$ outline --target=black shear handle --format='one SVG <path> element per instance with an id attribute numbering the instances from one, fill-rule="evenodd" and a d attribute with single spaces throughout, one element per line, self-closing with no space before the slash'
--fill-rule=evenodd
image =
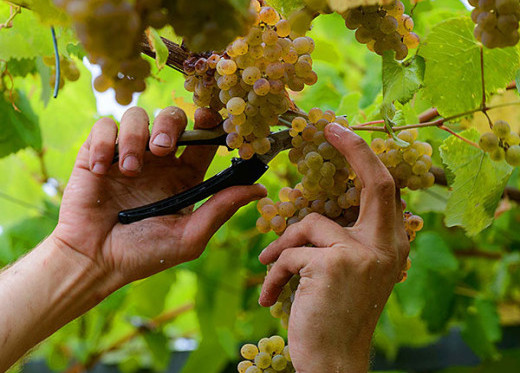
<path id="1" fill-rule="evenodd" d="M 202 200 L 228 187 L 240 185 L 251 185 L 259 179 L 267 170 L 269 167 L 255 156 L 249 160 L 237 159 L 233 159 L 232 166 L 226 169 L 200 184 L 181 193 L 154 203 L 137 208 L 121 211 L 118 216 L 119 221 L 123 224 L 129 224 L 146 218 L 173 214 Z"/>

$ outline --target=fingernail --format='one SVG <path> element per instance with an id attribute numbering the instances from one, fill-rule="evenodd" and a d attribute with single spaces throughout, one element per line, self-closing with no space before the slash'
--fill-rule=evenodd
<path id="1" fill-rule="evenodd" d="M 98 162 L 93 165 L 92 170 L 93 173 L 101 175 L 105 174 L 107 171 L 107 166 L 102 163 Z"/>
<path id="2" fill-rule="evenodd" d="M 131 155 L 128 155 L 124 160 L 122 165 L 125 170 L 130 171 L 138 171 L 140 167 L 140 164 L 138 160 L 135 156 Z"/>
<path id="3" fill-rule="evenodd" d="M 165 133 L 159 133 L 154 139 L 152 143 L 157 146 L 165 148 L 170 148 L 172 145 L 172 141 L 170 137 L 170 136 Z"/>
<path id="4" fill-rule="evenodd" d="M 340 124 L 334 122 L 327 125 L 328 129 L 331 133 L 337 137 L 342 136 L 346 133 L 353 133 L 352 131 L 345 127 L 340 125 Z"/>

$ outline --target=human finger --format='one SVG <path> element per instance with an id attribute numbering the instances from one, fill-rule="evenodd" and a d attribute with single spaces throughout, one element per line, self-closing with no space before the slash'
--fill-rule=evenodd
<path id="1" fill-rule="evenodd" d="M 356 174 L 361 180 L 363 188 L 361 195 L 360 215 L 357 223 L 360 224 L 365 220 L 369 221 L 375 231 L 384 234 L 389 234 L 394 231 L 395 221 L 395 184 L 392 177 L 386 168 L 364 140 L 353 132 L 338 124 L 332 123 L 325 128 L 325 135 L 328 141 L 339 151 L 344 155 Z"/>
<path id="2" fill-rule="evenodd" d="M 318 255 L 321 255 L 316 248 L 302 247 L 291 247 L 284 250 L 270 269 L 265 279 L 263 284 L 259 301 L 260 304 L 265 307 L 273 305 L 277 300 L 285 284 L 290 280 L 292 276 L 297 274 Z"/>
<path id="3" fill-rule="evenodd" d="M 278 239 L 274 241 L 263 250 L 259 257 L 260 263 L 267 264 L 275 262 L 284 250 L 288 247 L 296 247 L 311 244 L 315 246 L 324 247 L 331 246 L 341 241 L 349 240 L 348 234 L 341 226 L 329 219 L 316 213 L 311 213 L 300 222 L 290 225 L 282 235 Z"/>
<path id="4" fill-rule="evenodd" d="M 134 107 L 127 110 L 124 114 L 121 120 L 119 138 L 119 166 L 121 173 L 127 176 L 135 176 L 139 174 L 143 165 L 143 158 L 149 136 L 149 117 L 142 108 Z"/>
<path id="5" fill-rule="evenodd" d="M 114 155 L 116 138 L 117 136 L 117 125 L 111 118 L 102 118 L 94 124 L 88 140 L 89 156 L 89 167 L 92 172 L 99 175 L 106 174 L 110 168 L 112 160 Z"/>
<path id="6" fill-rule="evenodd" d="M 157 116 L 154 121 L 149 146 L 152 153 L 157 156 L 164 156 L 170 154 L 175 149 L 175 145 L 180 136 L 185 129 L 187 124 L 187 117 L 183 110 L 177 107 L 170 106 L 163 109 Z"/>
<path id="7" fill-rule="evenodd" d="M 218 146 L 187 146 L 180 158 L 183 162 L 200 174 L 200 178 L 202 179 L 213 158 Z M 195 113 L 194 119 L 195 121 L 194 129 L 207 129 L 212 128 L 219 124 L 222 119 L 219 113 L 209 108 L 199 108 Z"/>
<path id="8" fill-rule="evenodd" d="M 216 194 L 201 206 L 191 215 L 190 219 L 193 219 L 194 224 L 190 224 L 186 227 L 184 237 L 190 242 L 187 246 L 191 249 L 204 248 L 207 242 L 220 227 L 235 214 L 238 209 L 252 201 L 257 200 L 266 196 L 267 192 L 264 186 L 260 184 L 230 187 Z"/>

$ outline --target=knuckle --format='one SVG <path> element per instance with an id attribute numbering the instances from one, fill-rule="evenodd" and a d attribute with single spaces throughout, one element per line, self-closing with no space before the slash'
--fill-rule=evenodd
<path id="1" fill-rule="evenodd" d="M 378 193 L 382 198 L 387 199 L 393 199 L 395 195 L 395 183 L 391 175 L 385 170 L 385 172 L 375 179 L 372 185 L 374 191 Z"/>

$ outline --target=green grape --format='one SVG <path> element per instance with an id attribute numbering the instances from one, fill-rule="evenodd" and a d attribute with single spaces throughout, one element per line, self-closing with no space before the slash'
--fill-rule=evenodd
<path id="1" fill-rule="evenodd" d="M 257 345 L 260 352 L 262 352 L 268 354 L 268 355 L 273 353 L 272 345 L 270 344 L 269 339 L 270 338 L 264 338 L 260 339 Z"/>
<path id="2" fill-rule="evenodd" d="M 482 150 L 486 152 L 491 152 L 498 148 L 499 142 L 498 138 L 495 134 L 491 132 L 487 132 L 487 133 L 482 134 L 479 141 L 479 145 Z"/>
<path id="3" fill-rule="evenodd" d="M 510 133 L 511 129 L 508 123 L 502 120 L 499 120 L 494 123 L 492 130 L 495 135 L 501 139 L 506 139 Z"/>
<path id="4" fill-rule="evenodd" d="M 267 204 L 263 206 L 262 206 L 260 211 L 262 215 L 265 219 L 270 221 L 273 218 L 277 215 L 278 211 L 277 207 L 273 205 Z"/>
<path id="5" fill-rule="evenodd" d="M 221 59 L 217 64 L 216 68 L 218 73 L 221 75 L 228 75 L 233 74 L 236 72 L 237 68 L 236 62 L 232 60 L 226 59 Z"/>
<path id="6" fill-rule="evenodd" d="M 280 216 L 287 218 L 292 217 L 296 211 L 296 209 L 293 203 L 291 202 L 282 202 L 279 206 L 279 208 L 278 208 Z"/>
<path id="7" fill-rule="evenodd" d="M 243 361 L 241 361 L 238 365 L 238 372 L 241 373 L 245 373 L 248 368 L 254 365 L 253 364 L 251 361 L 247 360 Z"/>
<path id="8" fill-rule="evenodd" d="M 507 150 L 505 154 L 505 158 L 508 164 L 515 167 L 520 166 L 520 146 L 518 145 L 511 145 Z"/>
<path id="9" fill-rule="evenodd" d="M 271 364 L 273 369 L 276 371 L 280 371 L 284 370 L 287 366 L 287 359 L 282 355 L 275 355 L 272 359 L 272 360 Z"/>
<path id="10" fill-rule="evenodd" d="M 271 229 L 270 223 L 263 217 L 262 216 L 258 218 L 256 222 L 256 226 L 257 230 L 261 233 L 268 233 Z"/>
<path id="11" fill-rule="evenodd" d="M 270 225 L 274 232 L 279 233 L 283 232 L 285 230 L 286 226 L 286 221 L 282 216 L 278 215 L 277 215 L 271 219 L 270 224 Z"/>
<path id="12" fill-rule="evenodd" d="M 374 138 L 371 142 L 371 144 L 370 145 L 375 154 L 380 154 L 385 151 L 386 147 L 385 142 L 383 139 L 379 138 Z"/>
<path id="13" fill-rule="evenodd" d="M 320 169 L 323 164 L 323 159 L 321 155 L 319 153 L 315 152 L 311 152 L 306 155 L 305 160 L 306 163 L 310 170 L 316 170 Z"/>
<path id="14" fill-rule="evenodd" d="M 421 188 L 425 189 L 429 188 L 434 185 L 435 181 L 435 177 L 432 172 L 427 172 L 421 175 L 420 174 L 421 180 Z"/>
<path id="15" fill-rule="evenodd" d="M 285 346 L 285 342 L 283 338 L 280 336 L 276 335 L 269 337 L 269 340 L 273 347 L 273 353 L 278 354 L 282 353 Z"/>
<path id="16" fill-rule="evenodd" d="M 253 360 L 255 357 L 259 352 L 258 347 L 253 344 L 247 344 L 243 345 L 240 352 L 242 357 L 249 360 Z"/>
<path id="17" fill-rule="evenodd" d="M 292 361 L 290 355 L 289 346 L 285 346 L 283 350 L 282 356 L 283 355 L 289 363 L 290 362 Z"/>
<path id="18" fill-rule="evenodd" d="M 245 373 L 262 373 L 262 370 L 256 366 L 253 365 L 246 369 Z"/>
<path id="19" fill-rule="evenodd" d="M 307 125 L 307 123 L 305 119 L 301 117 L 297 117 L 293 119 L 292 124 L 292 129 L 293 127 L 296 131 L 301 132 L 304 130 Z"/>
<path id="20" fill-rule="evenodd" d="M 282 309 L 282 303 L 280 302 L 276 302 L 275 304 L 270 307 L 270 312 L 272 316 L 276 318 L 280 318 L 283 312 Z"/>
<path id="21" fill-rule="evenodd" d="M 419 160 L 413 165 L 412 170 L 412 172 L 416 175 L 421 175 L 427 172 L 429 168 L 426 163 L 420 160 Z"/>

